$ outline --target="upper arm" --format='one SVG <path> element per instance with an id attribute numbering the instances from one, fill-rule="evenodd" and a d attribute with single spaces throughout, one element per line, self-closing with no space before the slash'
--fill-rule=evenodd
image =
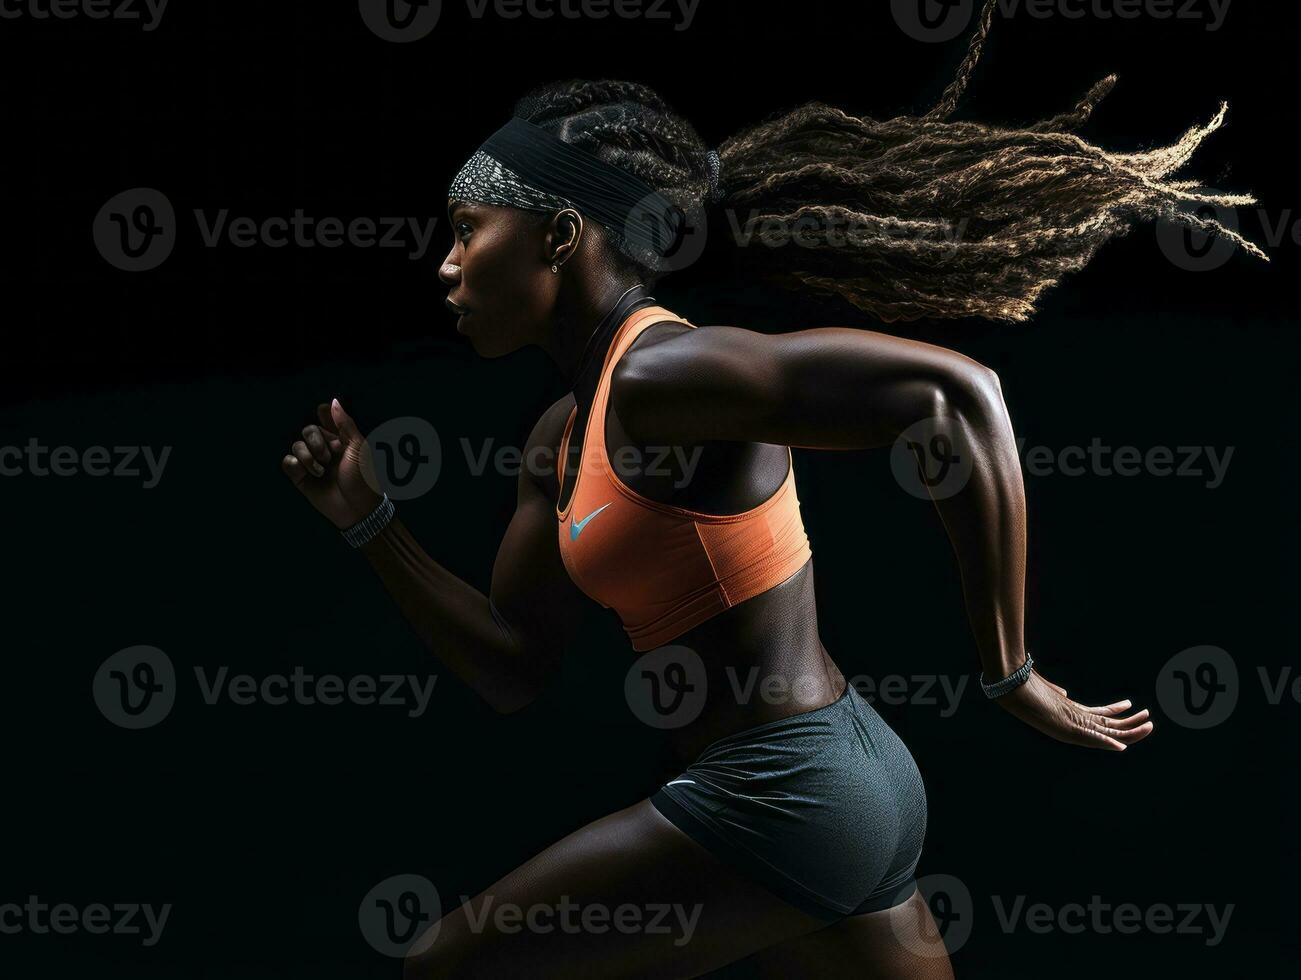
<path id="1" fill-rule="evenodd" d="M 553 459 L 560 431 L 556 426 L 557 414 L 563 429 L 564 400 L 545 413 L 528 438 L 518 483 L 516 508 L 499 548 L 494 564 L 489 598 L 500 628 L 508 631 L 523 655 L 538 658 L 537 665 L 548 673 L 558 669 L 562 653 L 593 604 L 572 582 L 560 556 L 557 525 L 550 485 L 555 483 L 554 473 L 539 472 L 539 464 Z"/>
<path id="2" fill-rule="evenodd" d="M 968 358 L 945 348 L 855 328 L 819 328 L 771 336 L 730 326 L 691 329 L 630 350 L 616 367 L 612 396 L 618 417 L 628 433 L 645 442 L 663 441 L 673 445 L 713 440 L 762 442 L 814 448 L 855 449 L 888 444 L 906 427 L 936 413 L 939 397 L 959 397 L 989 384 L 994 373 Z"/>

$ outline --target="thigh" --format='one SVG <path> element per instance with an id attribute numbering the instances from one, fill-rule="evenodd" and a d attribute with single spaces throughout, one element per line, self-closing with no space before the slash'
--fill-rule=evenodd
<path id="1" fill-rule="evenodd" d="M 804 976 L 866 980 L 953 980 L 953 972 L 938 929 L 927 904 L 920 892 L 915 891 L 910 899 L 890 909 L 848 917 L 816 932 L 782 942 L 756 954 L 751 961 L 765 980 Z"/>
<path id="2" fill-rule="evenodd" d="M 404 966 L 407 980 L 443 977 L 693 977 L 742 958 L 770 944 L 812 932 L 824 924 L 790 905 L 717 859 L 644 801 L 591 823 L 554 844 L 439 921 L 414 944 Z"/>

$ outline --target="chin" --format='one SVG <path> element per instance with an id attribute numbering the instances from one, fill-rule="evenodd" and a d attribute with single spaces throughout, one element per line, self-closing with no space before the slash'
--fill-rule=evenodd
<path id="1" fill-rule="evenodd" d="M 502 343 L 502 337 L 488 332 L 485 336 L 472 333 L 467 334 L 467 338 L 476 354 L 483 358 L 492 359 L 499 358 L 514 352 L 518 347 Z"/>
<path id="2" fill-rule="evenodd" d="M 474 350 L 479 356 L 490 359 L 498 358 L 511 354 L 525 346 L 519 337 L 506 330 L 501 329 L 488 321 L 478 322 L 478 314 L 471 314 L 458 329 L 459 333 L 469 341 Z"/>

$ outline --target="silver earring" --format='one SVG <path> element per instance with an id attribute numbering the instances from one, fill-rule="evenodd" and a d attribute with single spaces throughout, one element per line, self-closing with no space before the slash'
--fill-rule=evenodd
<path id="1" fill-rule="evenodd" d="M 551 271 L 554 273 L 558 273 L 559 269 L 558 270 L 558 265 L 552 263 L 551 267 Z"/>

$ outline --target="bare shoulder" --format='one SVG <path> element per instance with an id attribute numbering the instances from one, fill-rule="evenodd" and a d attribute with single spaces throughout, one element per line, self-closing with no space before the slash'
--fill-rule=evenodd
<path id="1" fill-rule="evenodd" d="M 673 375 L 701 364 L 723 366 L 717 362 L 723 358 L 737 359 L 757 352 L 773 338 L 766 333 L 734 326 L 716 325 L 691 327 L 675 321 L 666 321 L 647 328 L 628 350 L 612 373 L 616 381 L 644 376 L 646 372 L 663 373 Z"/>
<path id="2" fill-rule="evenodd" d="M 664 320 L 652 324 L 644 329 L 628 349 L 625 358 L 621 358 L 620 365 L 632 351 L 643 351 L 675 338 L 698 333 L 700 329 L 677 320 Z"/>
<path id="3" fill-rule="evenodd" d="M 773 337 L 761 332 L 733 326 L 714 325 L 691 328 L 678 323 L 663 323 L 649 327 L 619 362 L 612 373 L 612 398 L 622 419 L 626 413 L 631 420 L 660 397 L 690 394 L 707 391 L 738 377 L 752 380 L 755 373 L 764 373 L 770 362 Z"/>

